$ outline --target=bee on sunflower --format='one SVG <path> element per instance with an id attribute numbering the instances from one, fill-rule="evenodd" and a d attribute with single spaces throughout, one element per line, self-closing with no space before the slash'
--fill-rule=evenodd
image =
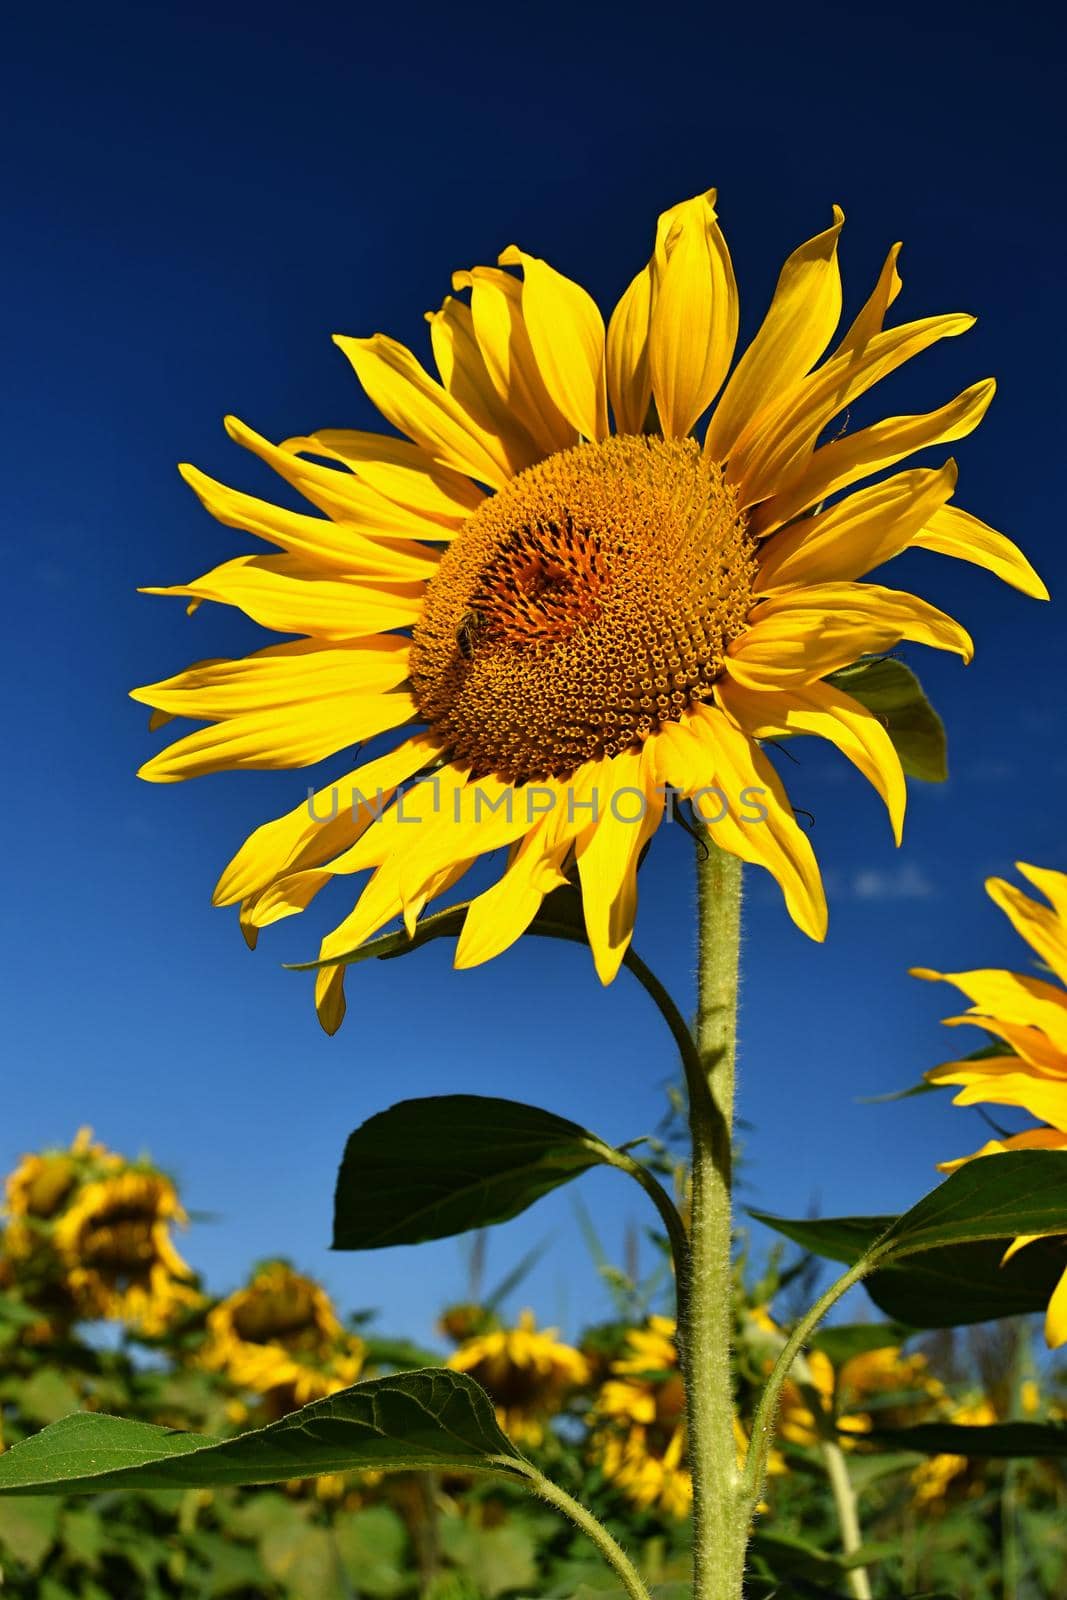
<path id="1" fill-rule="evenodd" d="M 761 741 L 801 733 L 828 739 L 877 788 L 899 841 L 906 799 L 902 765 L 882 721 L 834 678 L 841 669 L 910 640 L 971 658 L 971 638 L 955 620 L 910 594 L 861 580 L 904 549 L 923 548 L 981 565 L 1031 596 L 1048 592 L 1017 547 L 954 502 L 956 464 L 904 469 L 857 489 L 919 449 L 961 439 L 979 424 L 995 389 L 986 379 L 929 414 L 894 417 L 823 442 L 834 420 L 875 384 L 937 341 L 964 333 L 974 319 L 957 313 L 884 326 L 901 285 L 894 246 L 866 303 L 835 344 L 843 300 L 837 252 L 844 214 L 788 257 L 762 325 L 735 365 L 739 297 L 712 190 L 670 208 L 660 216 L 652 254 L 605 322 L 587 291 L 539 258 L 510 245 L 493 265 L 461 270 L 429 327 L 437 378 L 389 336 L 336 339 L 393 434 L 328 429 L 275 444 L 231 417 L 229 435 L 266 462 L 320 514 L 290 511 L 184 467 L 185 478 L 214 517 L 273 546 L 273 553 L 239 555 L 190 582 L 148 591 L 229 605 L 288 638 L 238 660 L 207 661 L 133 692 L 160 724 L 181 716 L 206 724 L 148 760 L 140 775 L 161 783 L 232 768 L 305 768 L 383 734 L 393 745 L 249 836 L 218 880 L 216 903 L 237 906 L 245 936 L 304 909 L 334 879 L 370 873 L 351 912 L 322 940 L 315 1001 L 330 1033 L 344 1018 L 344 958 L 398 916 L 409 927 L 482 856 L 507 848 L 504 874 L 469 903 L 455 958 L 465 968 L 498 956 L 525 932 L 550 890 L 576 877 L 596 971 L 605 984 L 615 977 L 634 932 L 638 863 L 677 794 L 688 797 L 715 843 L 776 877 L 793 920 L 815 940 L 825 936 L 827 909 L 817 861 Z"/>
<path id="2" fill-rule="evenodd" d="M 360 1337 L 345 1330 L 326 1291 L 318 1283 L 279 1260 L 257 1267 L 248 1284 L 217 1304 L 207 1316 L 207 1336 L 199 1357 L 206 1369 L 223 1372 L 237 1389 L 257 1395 L 269 1419 L 274 1421 L 303 1405 L 337 1392 L 355 1382 L 363 1370 L 365 1347 Z"/>
<path id="3" fill-rule="evenodd" d="M 131 1162 L 93 1141 L 89 1130 L 81 1129 L 69 1150 L 53 1150 L 27 1155 L 7 1180 L 5 1251 L 31 1274 L 49 1280 L 64 1293 L 71 1318 L 118 1320 L 151 1337 L 163 1333 L 178 1315 L 203 1303 L 192 1272 L 173 1245 L 172 1228 L 186 1225 L 187 1218 L 172 1180 L 146 1162 Z"/>
<path id="4" fill-rule="evenodd" d="M 1038 1119 L 1038 1126 L 988 1141 L 972 1155 L 938 1164 L 948 1173 L 970 1160 L 1015 1150 L 1067 1150 L 1067 874 L 1019 862 L 1018 870 L 1045 898 L 1045 904 L 996 876 L 986 880 L 986 891 L 1056 982 L 997 968 L 945 974 L 925 968 L 912 969 L 913 977 L 951 983 L 973 1003 L 963 1014 L 945 1019 L 945 1026 L 976 1026 L 1001 1044 L 1000 1050 L 942 1064 L 925 1074 L 929 1083 L 959 1087 L 953 1103 L 963 1106 L 985 1104 L 1016 1107 Z M 1067 1344 L 1067 1270 L 1062 1272 L 1046 1310 L 1045 1337 L 1050 1349 Z M 1006 1260 L 1033 1241 L 1033 1235 L 1016 1238 L 1004 1256 Z"/>
<path id="5" fill-rule="evenodd" d="M 532 1310 L 523 1310 L 515 1327 L 490 1327 L 462 1343 L 448 1358 L 448 1367 L 467 1374 L 482 1386 L 493 1401 L 500 1426 L 517 1442 L 535 1447 L 543 1441 L 549 1418 L 560 1411 L 569 1396 L 589 1382 L 589 1365 L 580 1351 L 559 1341 L 555 1328 L 538 1329 Z"/>

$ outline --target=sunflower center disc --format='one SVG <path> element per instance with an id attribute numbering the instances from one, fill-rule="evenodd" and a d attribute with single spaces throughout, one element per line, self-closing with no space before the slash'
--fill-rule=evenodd
<path id="1" fill-rule="evenodd" d="M 755 547 L 718 464 L 706 458 L 695 441 L 623 435 L 558 453 L 517 476 L 478 508 L 447 550 L 432 581 L 413 639 L 411 677 L 419 711 L 454 759 L 480 777 L 495 774 L 512 783 L 567 776 L 584 762 L 617 754 L 649 737 L 664 721 L 677 720 L 692 703 L 709 697 L 729 643 L 744 631 L 756 566 Z"/>

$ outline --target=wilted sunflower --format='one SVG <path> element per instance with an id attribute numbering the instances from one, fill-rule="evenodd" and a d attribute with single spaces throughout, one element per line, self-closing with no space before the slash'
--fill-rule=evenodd
<path id="1" fill-rule="evenodd" d="M 494 1404 L 500 1425 L 517 1442 L 536 1446 L 544 1437 L 546 1419 L 558 1412 L 569 1394 L 589 1381 L 588 1363 L 579 1351 L 559 1341 L 555 1329 L 537 1329 L 532 1311 L 522 1311 L 516 1327 L 490 1330 L 465 1342 L 447 1359 L 449 1368 L 469 1374 L 486 1390 Z"/>
<path id="2" fill-rule="evenodd" d="M 188 1221 L 172 1181 L 163 1174 L 143 1165 L 121 1165 L 119 1169 L 79 1188 L 70 1204 L 56 1220 L 54 1240 L 57 1253 L 65 1264 L 68 1283 L 83 1316 L 124 1321 L 151 1335 L 161 1334 L 181 1311 L 201 1304 L 202 1297 L 191 1284 L 193 1274 L 173 1245 L 171 1229 Z"/>
<path id="3" fill-rule="evenodd" d="M 163 1332 L 176 1314 L 201 1302 L 191 1282 L 193 1274 L 174 1247 L 171 1230 L 187 1221 L 172 1180 L 145 1162 L 132 1163 L 93 1140 L 89 1129 L 81 1129 L 69 1149 L 27 1154 L 7 1180 L 5 1250 L 33 1280 L 31 1299 L 44 1298 L 61 1315 L 122 1321 L 151 1336 Z M 60 1301 L 48 1293 L 50 1289 L 61 1291 Z"/>
<path id="4" fill-rule="evenodd" d="M 267 1413 L 276 1418 L 356 1382 L 363 1368 L 364 1343 L 342 1327 L 327 1293 L 318 1283 L 281 1262 L 268 1262 L 255 1271 L 248 1285 L 220 1302 L 207 1317 L 208 1336 L 200 1356 L 205 1367 L 224 1372 L 236 1387 L 263 1396 Z"/>
<path id="5" fill-rule="evenodd" d="M 816 734 L 837 745 L 883 796 L 898 840 L 906 801 L 901 764 L 881 720 L 831 680 L 833 672 L 908 639 L 971 657 L 971 638 L 954 620 L 909 594 L 858 580 L 906 548 L 919 546 L 980 564 L 1030 595 L 1047 593 L 1013 544 L 954 504 L 955 465 L 901 471 L 845 498 L 831 498 L 914 452 L 968 435 L 987 409 L 995 384 L 980 381 L 931 414 L 897 417 L 826 440 L 832 422 L 878 381 L 938 340 L 967 331 L 971 316 L 943 315 L 883 328 L 900 286 L 895 245 L 867 302 L 827 356 L 843 307 L 836 249 L 844 215 L 789 256 L 761 327 L 731 373 L 739 320 L 736 281 L 709 190 L 660 216 L 652 258 L 628 286 L 606 326 L 589 294 L 540 259 L 509 246 L 492 266 L 461 271 L 429 324 L 439 381 L 391 337 L 337 338 L 370 399 L 402 436 L 328 430 L 275 445 L 231 417 L 226 428 L 325 515 L 292 512 L 182 468 L 206 508 L 223 523 L 263 538 L 281 553 L 238 556 L 190 583 L 150 591 L 234 605 L 265 627 L 297 637 L 239 660 L 208 661 L 133 693 L 163 722 L 179 715 L 208 723 L 149 760 L 140 775 L 164 783 L 222 769 L 306 767 L 378 735 L 403 729 L 402 742 L 251 835 L 221 876 L 215 902 L 238 905 L 246 934 L 304 908 L 333 877 L 372 871 L 354 909 L 322 943 L 316 1003 L 329 1032 L 344 1016 L 340 959 L 400 914 L 409 926 L 482 855 L 510 847 L 505 874 L 472 902 L 456 951 L 457 966 L 474 966 L 507 949 L 530 924 L 545 894 L 576 872 L 593 956 L 602 982 L 613 980 L 633 933 L 638 859 L 665 814 L 665 786 L 691 799 L 719 846 L 775 875 L 795 922 L 822 939 L 827 911 L 816 859 L 759 740 L 787 734 Z M 435 780 L 403 796 L 401 785 L 431 771 Z"/>
<path id="6" fill-rule="evenodd" d="M 971 1156 L 939 1164 L 942 1171 L 953 1171 L 968 1160 L 1012 1150 L 1067 1150 L 1067 989 L 1038 978 L 995 968 L 949 974 L 917 967 L 911 973 L 918 978 L 951 982 L 974 1003 L 965 1014 L 945 1019 L 947 1026 L 972 1025 L 1004 1042 L 1004 1053 L 942 1064 L 925 1075 L 935 1085 L 961 1085 L 953 1103 L 966 1106 L 984 1103 L 1022 1108 L 1046 1124 L 1011 1136 L 990 1140 Z M 1018 862 L 1017 870 L 1046 897 L 1048 905 L 1032 899 L 1009 882 L 994 876 L 986 881 L 986 892 L 1061 985 L 1067 985 L 1067 874 Z M 1046 1310 L 1045 1335 L 1050 1349 L 1067 1343 L 1067 1271 L 1063 1273 Z M 1036 1237 L 1021 1236 L 1009 1247 L 1005 1260 Z"/>

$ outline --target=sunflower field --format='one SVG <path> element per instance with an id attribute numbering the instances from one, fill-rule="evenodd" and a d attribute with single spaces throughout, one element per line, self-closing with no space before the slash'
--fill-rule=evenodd
<path id="1" fill-rule="evenodd" d="M 121 1415 L 135 1436 L 230 1441 L 281 1425 L 301 1409 L 365 1382 L 417 1394 L 425 1368 L 470 1375 L 491 1399 L 496 1419 L 527 1457 L 625 1540 L 656 1596 L 688 1594 L 692 1481 L 686 1464 L 685 1397 L 666 1282 L 667 1237 L 650 1229 L 646 1273 L 600 1261 L 617 1315 L 566 1340 L 527 1309 L 510 1318 L 500 1304 L 520 1293 L 523 1262 L 496 1291 L 442 1307 L 435 1349 L 424 1349 L 364 1312 L 346 1317 L 318 1283 L 284 1261 L 259 1262 L 225 1298 L 209 1296 L 175 1245 L 186 1216 L 174 1184 L 148 1162 L 112 1153 L 83 1129 L 70 1146 L 28 1154 L 7 1178 L 0 1267 L 3 1441 L 9 1447 L 77 1413 Z M 874 1573 L 877 1594 L 948 1592 L 962 1600 L 1000 1600 L 1006 1564 L 1017 1596 L 1050 1596 L 1067 1554 L 1067 1480 L 1059 1460 L 1036 1458 L 1040 1437 L 1067 1417 L 1067 1380 L 1040 1358 L 1037 1319 L 1018 1317 L 961 1335 L 916 1332 L 900 1322 L 874 1317 L 823 1328 L 784 1386 L 751 1553 L 754 1593 L 849 1594 L 857 1570 Z M 305 1600 L 491 1600 L 514 1595 L 606 1600 L 618 1589 L 582 1530 L 520 1489 L 455 1467 L 393 1472 L 340 1470 L 305 1476 L 294 1474 L 257 1489 L 210 1472 L 211 1486 L 123 1485 L 121 1471 L 83 1493 L 0 1499 L 2 1592 L 43 1600 L 233 1596 Z M 819 1266 L 811 1252 L 790 1249 L 736 1261 L 731 1312 L 739 1366 L 734 1438 L 743 1460 L 757 1396 Z M 845 1555 L 835 1474 L 846 1474 L 863 1544 Z M 1004 1431 L 1031 1429 L 1025 1459 L 1003 1456 Z M 664 1149 L 659 1165 L 683 1187 L 685 1171 Z M 108 1460 L 95 1458 L 90 1471 L 108 1477 Z"/>

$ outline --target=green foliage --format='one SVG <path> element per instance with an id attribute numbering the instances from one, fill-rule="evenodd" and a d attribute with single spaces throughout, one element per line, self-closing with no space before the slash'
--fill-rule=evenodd
<path id="1" fill-rule="evenodd" d="M 339 1249 L 368 1249 L 440 1238 L 511 1219 L 551 1190 L 612 1157 L 612 1150 L 581 1126 L 537 1108 L 508 1100 L 468 1095 L 449 1095 L 404 1101 L 369 1119 L 349 1136 L 339 1172 L 335 1198 L 333 1246 Z"/>
<path id="2" fill-rule="evenodd" d="M 928 700 L 916 675 L 900 661 L 889 657 L 862 661 L 832 674 L 829 680 L 876 714 L 885 726 L 907 775 L 924 781 L 941 782 L 947 779 L 947 741 L 943 722 Z"/>
<path id="3" fill-rule="evenodd" d="M 226 1441 L 105 1415 L 79 1413 L 55 1423 L 0 1456 L 0 1494 L 37 1494 L 55 1489 L 76 1493 L 127 1486 L 145 1489 L 266 1483 L 357 1469 L 398 1470 L 420 1468 L 484 1469 L 492 1462 L 520 1462 L 521 1456 L 500 1429 L 485 1393 L 465 1375 L 444 1369 L 428 1369 L 368 1381 L 304 1407 L 269 1425 Z"/>

